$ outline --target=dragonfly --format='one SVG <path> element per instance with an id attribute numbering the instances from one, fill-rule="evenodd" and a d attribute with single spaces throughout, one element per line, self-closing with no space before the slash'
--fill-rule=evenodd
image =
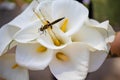
<path id="1" fill-rule="evenodd" d="M 40 31 L 43 31 L 50 27 L 52 30 L 52 25 L 53 25 L 59 22 L 65 18 L 66 17 L 61 17 L 63 18 L 60 18 L 50 23 L 51 22 L 47 21 L 48 24 L 45 25 L 40 28 Z"/>
<path id="2" fill-rule="evenodd" d="M 33 11 L 36 15 L 41 21 L 44 25 L 43 24 L 39 30 L 44 32 L 46 29 L 51 28 L 52 30 L 52 26 L 57 23 L 63 20 L 64 19 L 66 18 L 64 17 L 54 20 L 53 22 L 48 21 L 42 13 L 41 9 L 40 12 L 40 14 L 39 14 L 36 12 L 35 12 L 34 8 Z M 40 17 L 40 15 L 41 15 L 41 16 Z M 42 17 L 42 18 L 41 19 L 41 17 Z M 45 23 L 47 24 L 44 24 Z"/>

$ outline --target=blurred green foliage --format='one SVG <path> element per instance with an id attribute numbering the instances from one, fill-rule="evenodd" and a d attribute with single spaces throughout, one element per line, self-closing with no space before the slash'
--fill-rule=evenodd
<path id="1" fill-rule="evenodd" d="M 110 24 L 112 24 L 112 26 L 117 26 L 118 27 L 119 26 L 120 28 L 120 0 L 92 0 L 93 4 L 94 14 L 94 18 L 100 21 L 109 20 L 110 20 Z"/>
<path id="2" fill-rule="evenodd" d="M 29 3 L 33 0 L 24 0 L 25 2 Z"/>
<path id="3" fill-rule="evenodd" d="M 23 0 L 24 2 L 29 3 L 33 0 Z M 14 0 L 8 0 L 6 1 L 14 2 Z"/>

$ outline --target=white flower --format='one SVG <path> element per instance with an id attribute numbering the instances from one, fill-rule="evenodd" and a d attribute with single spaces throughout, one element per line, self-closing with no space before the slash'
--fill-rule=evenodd
<path id="1" fill-rule="evenodd" d="M 110 49 L 110 45 L 109 43 L 113 41 L 115 36 L 115 33 L 111 26 L 109 25 L 109 21 L 105 21 L 101 23 L 100 23 L 97 21 L 92 19 L 88 19 L 83 26 L 79 31 L 72 35 L 72 40 L 75 42 L 81 42 L 85 43 L 90 46 L 92 47 L 92 49 L 88 48 L 93 52 L 90 52 L 90 57 L 89 68 L 89 72 L 92 72 L 97 70 L 102 64 L 106 58 L 108 54 Z"/>
<path id="2" fill-rule="evenodd" d="M 74 42 L 76 43 L 72 43 L 65 47 L 65 48 L 58 50 L 55 51 L 54 57 L 49 66 L 51 71 L 58 80 L 84 80 L 86 77 L 88 72 L 89 62 L 89 56 L 90 52 L 88 48 L 88 45 L 87 45 L 83 43 L 78 43 Z"/>
<path id="3" fill-rule="evenodd" d="M 71 43 L 70 38 L 69 36 L 76 32 L 79 28 L 80 29 L 81 26 L 84 22 L 86 18 L 87 20 L 88 14 L 88 10 L 81 4 L 76 1 L 72 0 L 60 0 L 62 1 L 55 0 L 51 1 L 45 0 L 47 1 L 43 1 L 40 3 L 39 4 L 36 9 L 31 9 L 32 13 L 36 19 L 30 22 L 31 24 L 26 27 L 18 32 L 15 37 L 15 40 L 21 43 L 26 43 L 36 39 L 38 42 L 48 48 L 52 49 L 56 49 L 61 48 L 66 46 L 66 44 Z M 46 24 L 46 21 L 43 19 L 47 19 L 50 22 L 52 22 L 58 19 L 62 18 L 65 17 L 65 19 L 59 22 L 54 25 L 52 25 L 52 30 L 47 29 L 45 33 L 44 30 L 46 29 L 43 29 L 43 31 L 39 31 L 42 26 Z M 66 30 L 65 33 L 60 29 L 65 21 L 69 22 L 68 23 L 65 30 Z M 73 11 L 74 9 L 74 13 Z M 76 27 L 73 27 L 74 26 Z"/>
<path id="4" fill-rule="evenodd" d="M 0 77 L 1 77 L 6 80 L 29 80 L 28 71 L 28 70 L 17 65 L 15 61 L 15 55 L 13 54 L 6 54 L 0 57 Z"/>

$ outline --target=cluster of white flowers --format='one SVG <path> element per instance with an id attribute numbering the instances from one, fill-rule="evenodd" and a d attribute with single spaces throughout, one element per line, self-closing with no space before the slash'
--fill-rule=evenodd
<path id="1" fill-rule="evenodd" d="M 13 20 L 7 24 L 3 26 L 0 30 L 0 63 L 0 76 L 6 79 L 7 80 L 29 80 L 28 71 L 28 69 L 33 70 L 42 70 L 46 68 L 48 66 L 55 77 L 59 80 L 84 80 L 86 77 L 88 72 L 92 72 L 95 71 L 101 66 L 108 54 L 110 47 L 109 43 L 113 41 L 114 39 L 114 33 L 115 33 L 109 23 L 109 21 L 105 21 L 101 23 L 95 20 L 87 18 L 89 13 L 88 10 L 84 5 L 74 0 L 34 0 L 23 13 L 22 13 Z M 4 54 L 5 52 L 15 46 L 16 46 L 16 50 L 15 54 Z"/>

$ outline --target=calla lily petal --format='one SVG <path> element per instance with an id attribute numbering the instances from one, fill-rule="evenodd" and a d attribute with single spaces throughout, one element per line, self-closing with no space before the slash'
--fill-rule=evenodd
<path id="1" fill-rule="evenodd" d="M 88 11 L 86 7 L 85 7 L 80 3 L 74 0 L 55 0 L 54 2 L 53 0 L 52 9 L 52 15 L 53 13 L 52 17 L 55 19 L 57 19 L 63 17 L 68 18 L 69 21 L 67 26 L 67 30 L 66 34 L 69 36 L 73 34 L 74 32 L 78 31 L 83 24 L 86 19 L 87 19 L 88 15 Z M 60 27 L 60 24 L 59 25 Z"/>
<path id="2" fill-rule="evenodd" d="M 95 29 L 91 27 L 85 25 L 79 30 L 80 31 L 76 33 L 72 36 L 72 40 L 74 41 L 87 43 L 88 44 L 92 47 L 98 50 L 107 50 L 107 46 L 105 42 L 105 40 L 101 33 Z"/>
<path id="3" fill-rule="evenodd" d="M 57 52 L 61 52 L 68 57 L 68 60 L 67 61 L 63 61 L 59 60 L 56 56 L 56 53 L 54 59 L 52 61 L 49 66 L 50 66 L 50 69 L 51 71 L 58 80 L 84 80 L 87 74 L 89 61 L 89 52 L 86 46 L 86 45 L 79 43 L 72 43 L 70 44 L 66 47 L 63 49 L 56 51 Z"/>
<path id="4" fill-rule="evenodd" d="M 15 34 L 14 39 L 18 42 L 22 43 L 26 43 L 36 39 L 39 37 L 37 36 L 40 36 L 39 30 L 40 26 L 41 25 L 39 20 L 38 20 L 36 21 L 35 21 L 26 27 L 22 29 Z"/>
<path id="5" fill-rule="evenodd" d="M 113 42 L 115 38 L 115 32 L 110 24 L 107 26 L 109 26 L 108 29 L 108 38 L 106 40 L 107 43 Z"/>
<path id="6" fill-rule="evenodd" d="M 97 20 L 93 19 L 88 19 L 86 23 L 91 26 L 94 27 L 95 27 L 95 26 L 100 24 Z"/>
<path id="7" fill-rule="evenodd" d="M 21 65 L 29 69 L 34 70 L 42 70 L 47 67 L 53 56 L 53 50 L 48 49 L 44 48 L 46 49 L 42 51 L 44 52 L 38 51 L 41 50 L 42 45 L 41 45 L 38 43 L 30 43 L 28 44 L 19 44 L 16 49 L 16 62 Z"/>
<path id="8" fill-rule="evenodd" d="M 3 79 L 8 80 L 29 80 L 28 71 L 28 70 L 19 66 L 15 68 L 12 67 L 16 64 L 15 59 L 15 55 L 13 54 L 6 54 L 0 57 L 0 75 Z"/>
<path id="9" fill-rule="evenodd" d="M 96 27 L 105 29 L 106 31 L 108 29 L 109 21 L 108 20 L 101 23 L 100 23 L 97 21 L 93 19 L 88 20 L 88 23 L 87 24 L 92 27 Z"/>
<path id="10" fill-rule="evenodd" d="M 33 9 L 36 8 L 36 7 L 39 3 L 35 0 L 33 0 L 31 4 L 26 8 L 28 9 L 24 9 L 26 10 L 22 12 L 22 13 L 9 23 L 9 24 L 20 27 L 20 28 L 24 28 L 25 27 L 29 24 L 35 20 L 37 20 L 38 19 L 35 14 L 34 15 Z"/>
<path id="11" fill-rule="evenodd" d="M 89 72 L 93 72 L 97 70 L 98 70 L 105 60 L 108 54 L 107 52 L 103 51 L 94 51 L 96 52 L 91 52 L 90 55 L 89 68 Z"/>
<path id="12" fill-rule="evenodd" d="M 14 34 L 21 28 L 19 28 L 11 25 L 7 25 L 7 24 L 3 26 L 0 30 L 0 38 L 1 36 L 0 41 L 0 55 L 2 55 L 3 54 L 5 49 L 6 49 L 9 44 L 13 39 Z"/>

